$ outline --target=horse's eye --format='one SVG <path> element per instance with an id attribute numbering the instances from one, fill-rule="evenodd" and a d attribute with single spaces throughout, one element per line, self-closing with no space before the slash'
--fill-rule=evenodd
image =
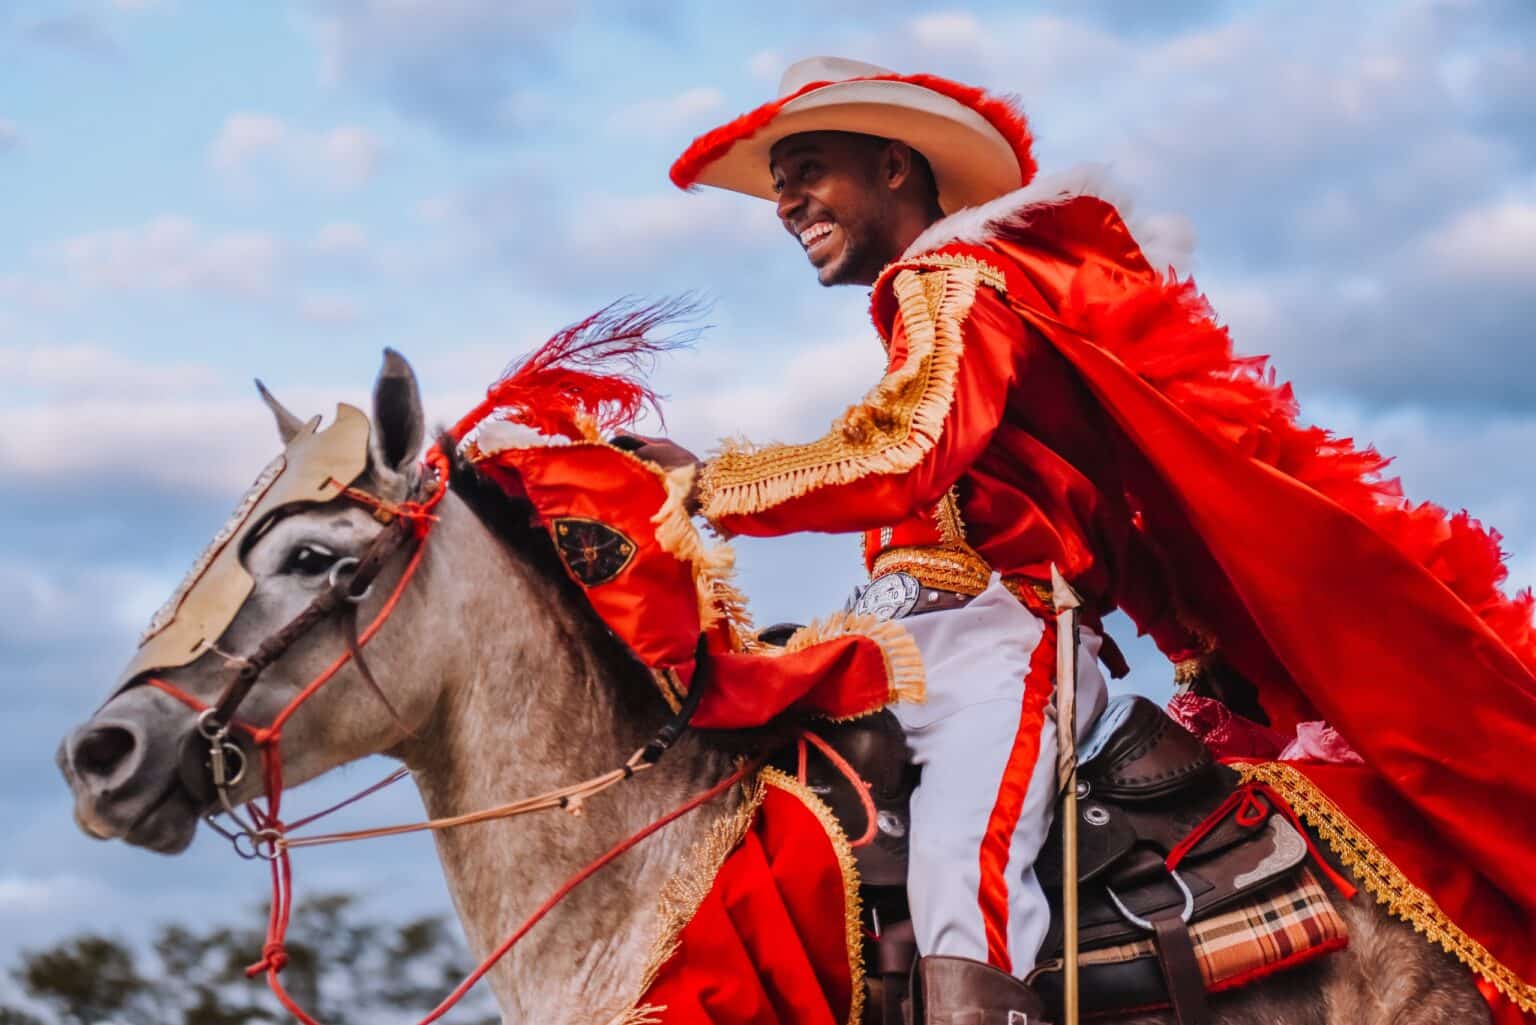
<path id="1" fill-rule="evenodd" d="M 283 573 L 311 576 L 326 572 L 339 559 L 337 554 L 321 546 L 305 544 L 295 548 L 288 556 L 282 569 Z"/>

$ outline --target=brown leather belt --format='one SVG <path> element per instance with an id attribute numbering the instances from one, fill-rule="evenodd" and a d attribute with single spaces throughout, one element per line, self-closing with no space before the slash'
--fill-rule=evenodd
<path id="1" fill-rule="evenodd" d="M 922 613 L 957 609 L 963 607 L 973 600 L 973 595 L 942 589 L 925 587 L 912 575 L 899 571 L 879 576 L 864 589 L 854 607 L 854 611 L 874 615 L 885 620 L 895 620 Z"/>
<path id="2" fill-rule="evenodd" d="M 918 597 L 917 604 L 904 616 L 911 616 L 929 612 L 949 610 L 961 608 L 970 603 L 976 596 L 951 591 L 923 588 Z"/>

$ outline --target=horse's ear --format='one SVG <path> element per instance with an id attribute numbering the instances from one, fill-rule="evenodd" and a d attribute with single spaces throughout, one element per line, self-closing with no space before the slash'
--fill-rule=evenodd
<path id="1" fill-rule="evenodd" d="M 424 437 L 424 415 L 416 378 L 408 362 L 392 349 L 385 349 L 383 364 L 375 383 L 373 395 L 373 430 L 370 436 L 371 458 L 375 471 L 381 474 L 407 475 L 421 448 Z"/>
<path id="2" fill-rule="evenodd" d="M 261 398 L 273 414 L 280 437 L 284 445 L 288 444 L 292 439 L 305 425 L 304 421 L 295 415 L 273 396 L 260 379 L 256 379 L 255 383 Z"/>

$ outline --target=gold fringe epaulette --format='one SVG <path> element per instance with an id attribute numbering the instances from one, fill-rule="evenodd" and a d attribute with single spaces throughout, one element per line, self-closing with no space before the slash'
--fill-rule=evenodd
<path id="1" fill-rule="evenodd" d="M 757 446 L 729 442 L 704 470 L 699 489 L 705 516 L 711 519 L 756 513 L 825 486 L 848 483 L 870 475 L 900 473 L 916 467 L 935 445 L 953 401 L 963 345 L 962 324 L 974 300 L 980 276 L 976 269 L 956 268 L 927 271 L 905 270 L 898 273 L 893 286 L 909 345 L 904 360 L 834 423 L 829 434 L 809 444 Z"/>

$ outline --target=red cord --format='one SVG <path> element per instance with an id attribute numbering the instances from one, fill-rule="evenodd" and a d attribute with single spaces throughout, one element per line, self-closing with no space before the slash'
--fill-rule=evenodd
<path id="1" fill-rule="evenodd" d="M 653 833 L 731 788 L 762 765 L 760 760 L 743 765 L 727 778 L 634 833 L 570 877 L 432 1011 L 418 1025 L 430 1025 L 447 1012 L 542 919 L 580 884 Z M 403 777 L 404 769 L 346 800 L 287 826 L 280 819 L 283 778 L 281 751 L 281 729 L 291 715 L 350 661 L 354 653 L 350 650 L 338 657 L 285 706 L 269 726 L 256 728 L 240 722 L 232 723 L 249 733 L 260 751 L 266 783 L 266 809 L 253 802 L 248 807 L 257 826 L 280 837 L 289 829 L 315 821 Z M 285 940 L 293 906 L 292 869 L 288 848 L 274 842 L 274 855 L 270 861 L 273 893 L 262 959 L 246 970 L 250 977 L 266 972 L 269 986 L 279 1001 L 303 1025 L 321 1025 L 296 1003 L 283 986 L 279 975 L 288 962 Z M 446 455 L 434 447 L 425 459 L 437 471 L 439 485 L 424 503 L 408 502 L 390 510 L 413 520 L 420 543 L 387 601 L 357 640 L 359 649 L 375 635 L 394 611 L 424 556 L 426 538 L 437 518 L 430 513 L 446 494 L 449 468 Z M 843 759 L 816 737 L 811 738 L 855 784 L 871 817 L 867 837 L 874 835 L 874 809 L 863 783 Z M 146 682 L 200 713 L 209 706 L 162 679 L 151 677 Z"/>
<path id="2" fill-rule="evenodd" d="M 627 851 L 665 826 L 731 788 L 760 766 L 761 760 L 741 766 L 728 777 L 623 840 L 569 878 L 512 933 L 434 1009 L 417 1024 L 427 1025 L 438 1020 L 455 1005 L 540 921 L 579 885 Z M 279 924 L 277 933 L 270 931 L 263 961 L 252 967 L 253 972 L 266 970 L 270 987 L 281 1003 L 304 1025 L 321 1025 L 294 1002 L 281 984 L 279 962 L 271 958 L 272 953 L 283 954 L 283 932 L 287 925 L 287 908 L 291 893 L 291 878 L 287 871 L 287 855 L 285 851 L 274 865 L 274 910 L 281 903 L 284 909 L 280 919 L 275 910 L 272 921 Z M 285 867 L 281 874 L 275 866 L 280 863 Z"/>
<path id="3" fill-rule="evenodd" d="M 873 841 L 877 831 L 878 813 L 870 793 L 870 786 L 844 758 L 823 738 L 811 731 L 803 731 L 801 743 L 801 782 L 804 782 L 804 745 L 807 740 L 825 755 L 853 787 L 860 799 L 866 818 L 866 830 L 859 839 L 851 841 L 850 846 L 856 849 Z"/>
<path id="4" fill-rule="evenodd" d="M 1231 793 L 1215 810 L 1171 850 L 1164 864 L 1172 872 L 1199 842 L 1230 815 L 1234 814 L 1239 825 L 1249 828 L 1255 827 L 1266 820 L 1270 812 L 1257 798 L 1263 796 L 1272 808 L 1285 816 L 1301 835 L 1313 860 L 1328 880 L 1347 901 L 1356 895 L 1357 889 L 1327 862 L 1318 850 L 1306 828 L 1290 805 L 1268 785 L 1257 781 L 1250 781 Z"/>

